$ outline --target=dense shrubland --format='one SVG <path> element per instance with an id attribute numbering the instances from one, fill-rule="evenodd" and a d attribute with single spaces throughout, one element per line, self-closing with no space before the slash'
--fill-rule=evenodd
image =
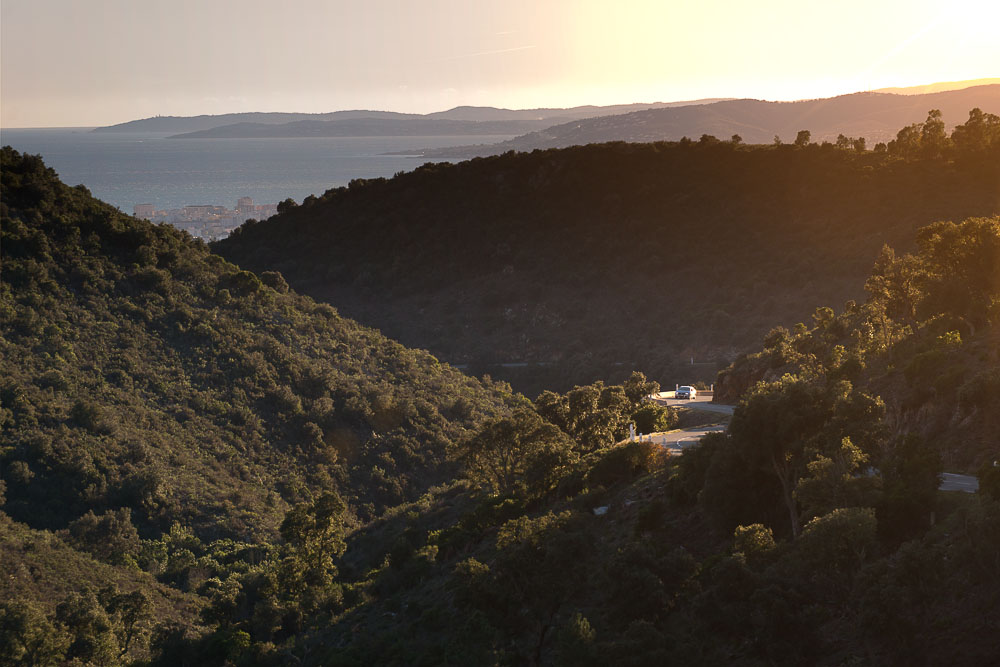
<path id="1" fill-rule="evenodd" d="M 949 137 L 938 114 L 902 130 L 891 143 L 860 152 L 852 141 L 759 146 L 705 136 L 697 141 L 645 144 L 616 143 L 510 154 L 454 164 L 428 164 L 391 179 L 359 180 L 311 198 L 267 221 L 246 225 L 215 247 L 223 256 L 253 271 L 280 270 L 293 286 L 408 345 L 424 348 L 452 363 L 467 364 L 470 372 L 506 378 L 527 395 L 602 380 L 620 383 L 634 368 L 667 386 L 712 380 L 716 371 L 755 346 L 768 330 L 806 319 L 818 303 L 838 305 L 862 298 L 865 277 L 883 244 L 909 251 L 916 229 L 936 221 L 995 214 L 1000 170 L 1000 121 L 976 109 Z M 495 367 L 504 362 L 528 362 L 528 367 Z"/>
<path id="2" fill-rule="evenodd" d="M 600 664 L 991 664 L 1000 617 L 1000 473 L 990 463 L 998 458 L 1000 218 L 976 218 L 922 228 L 910 254 L 883 249 L 866 283 L 868 298 L 843 309 L 817 308 L 810 325 L 772 329 L 759 352 L 745 356 L 721 373 L 716 388 L 738 404 L 729 429 L 672 458 L 648 442 L 623 442 L 629 422 L 670 429 L 680 417 L 643 401 L 658 385 L 636 372 L 617 385 L 600 381 L 528 400 L 488 381 L 468 379 L 424 353 L 405 349 L 296 294 L 277 272 L 254 274 L 240 270 L 181 233 L 136 221 L 57 181 L 38 158 L 3 153 L 2 384 L 0 388 L 0 663 L 17 664 L 279 665 Z M 981 492 L 972 495 L 939 492 L 937 474 L 945 467 L 980 468 Z M 794 149 L 771 157 L 796 161 Z"/>
<path id="3" fill-rule="evenodd" d="M 90 197 L 85 188 L 64 186 L 39 158 L 5 149 L 2 158 L 2 281 L 0 285 L 0 499 L 6 516 L 31 528 L 54 532 L 65 544 L 98 561 L 149 575 L 182 591 L 198 591 L 214 578 L 245 570 L 268 553 L 288 509 L 330 490 L 344 498 L 348 525 L 362 523 L 400 502 L 417 498 L 431 486 L 452 479 L 457 468 L 447 449 L 486 419 L 506 413 L 514 400 L 506 387 L 469 378 L 422 352 L 410 350 L 339 316 L 334 309 L 294 294 L 278 273 L 250 274 L 210 253 L 205 245 L 172 228 L 140 222 Z M 34 590 L 49 604 L 68 584 Z M 5 529 L 5 538 L 20 540 L 16 531 Z"/>
<path id="4" fill-rule="evenodd" d="M 927 443 L 949 467 L 974 471 L 979 465 L 995 460 L 1000 402 L 997 379 L 1000 272 L 1000 218 L 972 218 L 959 223 L 939 222 L 919 230 L 914 254 L 897 255 L 890 247 L 883 248 L 864 287 L 869 297 L 862 303 L 849 302 L 840 314 L 825 306 L 814 311 L 811 328 L 801 324 L 790 330 L 778 326 L 765 336 L 763 350 L 742 357 L 720 374 L 716 387 L 720 401 L 735 400 L 759 381 L 773 382 L 787 373 L 849 384 L 882 397 L 883 428 L 897 439 L 912 435 Z"/>

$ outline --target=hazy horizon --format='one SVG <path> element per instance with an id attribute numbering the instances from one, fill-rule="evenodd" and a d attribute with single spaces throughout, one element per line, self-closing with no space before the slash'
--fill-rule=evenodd
<path id="1" fill-rule="evenodd" d="M 868 90 L 995 77 L 1000 48 L 990 33 L 1000 19 L 1000 8 L 966 0 L 943 7 L 929 1 L 909 3 L 905 13 L 894 3 L 851 1 L 837 5 L 838 14 L 787 0 L 769 0 L 752 6 L 718 0 L 693 7 L 683 3 L 625 1 L 610 12 L 603 3 L 561 0 L 541 4 L 519 0 L 495 6 L 434 0 L 418 5 L 384 0 L 363 4 L 299 0 L 279 6 L 257 0 L 212 2 L 96 0 L 92 2 L 5 0 L 2 6 L 0 125 L 7 128 L 96 127 L 156 116 L 186 116 L 279 111 L 318 113 L 351 108 L 425 113 L 468 105 L 519 109 L 745 97 L 773 100 L 815 99 Z"/>
<path id="2" fill-rule="evenodd" d="M 829 96 L 831 97 L 866 92 L 882 92 L 894 94 L 925 94 L 958 90 L 974 86 L 1000 84 L 1000 78 L 986 77 L 978 79 L 944 82 L 934 82 L 903 87 L 893 87 L 864 91 L 851 91 Z M 156 114 L 139 118 L 132 118 L 121 122 L 126 123 L 132 121 L 154 118 L 173 118 L 234 115 L 252 113 L 310 113 L 318 115 L 335 112 L 373 111 L 401 113 L 419 113 L 411 111 L 398 109 L 350 108 L 308 112 L 291 109 L 226 111 L 211 114 L 203 113 L 181 115 L 177 114 Z M 498 107 L 494 105 L 458 105 L 444 109 L 435 109 L 426 113 L 444 112 L 463 107 L 474 108 L 495 108 L 513 111 L 556 108 L 574 108 L 590 106 L 607 107 L 622 105 L 641 105 L 663 103 L 679 103 L 683 102 L 702 103 L 702 100 L 735 100 L 740 98 L 719 96 L 714 98 L 703 98 L 695 100 L 635 100 L 599 105 L 583 104 L 572 107 L 528 107 L 518 108 Z M 34 126 L 12 126 L 0 125 L 0 129 L 17 130 L 86 130 L 115 125 L 120 123 L 113 123 L 105 125 Z M 772 100 L 762 101 L 777 102 L 787 102 L 804 101 L 811 98 Z M 741 98 L 759 100 L 762 98 Z"/>

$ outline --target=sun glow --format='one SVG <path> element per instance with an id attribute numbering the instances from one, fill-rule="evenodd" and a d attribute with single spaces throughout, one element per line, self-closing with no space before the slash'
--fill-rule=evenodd
<path id="1" fill-rule="evenodd" d="M 159 114 L 190 115 L 254 110 L 319 111 L 361 107 L 426 113 L 464 104 L 526 108 L 728 97 L 751 97 L 784 100 L 832 96 L 855 91 L 998 76 L 1000 43 L 992 33 L 1000 21 L 1000 3 L 957 0 L 946 5 L 926 0 L 905 3 L 849 0 L 835 4 L 790 0 L 670 2 L 624 0 L 613 5 L 595 0 L 513 0 L 503 3 L 411 2 L 379 0 L 361 4 L 306 0 L 283 4 L 249 1 L 150 0 L 142 3 L 108 0 L 3 1 L 2 10 L 2 124 L 6 127 L 103 124 Z"/>

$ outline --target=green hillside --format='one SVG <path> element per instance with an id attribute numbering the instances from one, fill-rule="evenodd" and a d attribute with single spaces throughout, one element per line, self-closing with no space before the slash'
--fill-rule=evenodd
<path id="1" fill-rule="evenodd" d="M 971 219 L 961 223 L 939 222 L 919 230 L 915 254 L 898 255 L 888 246 L 881 252 L 865 285 L 868 298 L 860 304 L 851 302 L 839 313 L 829 307 L 816 308 L 809 327 L 799 324 L 792 331 L 778 326 L 764 337 L 765 349 L 742 357 L 718 375 L 716 401 L 733 403 L 759 382 L 775 382 L 788 373 L 806 376 L 826 374 L 841 378 L 884 398 L 886 428 L 893 436 L 918 435 L 938 452 L 948 469 L 974 470 L 979 466 L 1000 459 L 1000 330 L 996 325 L 1000 315 L 1000 217 Z"/>
<path id="2" fill-rule="evenodd" d="M 1000 612 L 1000 456 L 995 436 L 1000 405 L 1000 217 L 925 226 L 896 251 L 884 247 L 859 279 L 866 291 L 842 309 L 811 306 L 811 325 L 768 329 L 764 349 L 741 357 L 718 377 L 720 397 L 739 402 L 728 429 L 675 456 L 649 442 L 624 442 L 629 422 L 667 430 L 687 418 L 643 401 L 658 386 L 635 371 L 620 384 L 593 383 L 539 394 L 533 403 L 497 384 L 464 376 L 426 353 L 407 349 L 292 291 L 278 272 L 244 272 L 179 231 L 135 220 L 59 181 L 40 159 L 3 149 L 0 323 L 0 665 L 664 665 L 984 665 L 995 661 Z M 984 207 L 992 159 L 988 153 L 876 158 L 805 147 L 788 152 L 754 147 L 746 154 L 780 161 L 810 154 L 915 183 L 948 177 L 967 199 L 934 190 L 922 204 Z M 977 494 L 938 491 L 940 471 L 964 468 L 979 475 Z M 697 164 L 713 148 L 679 147 Z M 238 239 L 244 243 L 266 225 L 249 226 Z"/>
<path id="3" fill-rule="evenodd" d="M 820 307 L 811 326 L 770 333 L 765 350 L 740 360 L 719 381 L 738 403 L 728 432 L 710 436 L 674 459 L 648 443 L 612 444 L 620 435 L 625 398 L 650 389 L 635 375 L 624 387 L 578 387 L 563 396 L 548 391 L 536 400 L 535 410 L 487 423 L 476 436 L 456 446 L 464 466 L 461 477 L 347 535 L 337 546 L 336 600 L 289 636 L 287 626 L 257 624 L 260 608 L 289 603 L 281 592 L 268 593 L 253 576 L 239 576 L 210 603 L 227 614 L 207 638 L 176 640 L 160 655 L 164 665 L 200 655 L 234 632 L 246 632 L 245 644 L 233 647 L 227 658 L 243 664 L 277 664 L 294 659 L 304 664 L 773 665 L 988 664 L 996 658 L 995 629 L 1000 626 L 1000 470 L 990 463 L 1000 455 L 995 436 L 1000 404 L 996 327 L 1000 317 L 1000 217 L 932 225 L 918 232 L 915 255 L 884 253 L 867 281 L 870 297 L 839 314 Z M 931 439 L 896 413 L 899 385 L 912 395 L 951 387 L 953 419 Z M 937 491 L 949 449 L 965 462 L 981 462 L 979 494 Z M 772 371 L 752 378 L 754 368 Z"/>
<path id="4" fill-rule="evenodd" d="M 293 293 L 278 273 L 249 274 L 210 253 L 205 245 L 172 228 L 144 223 L 92 198 L 84 187 L 68 188 L 37 158 L 5 148 L 2 155 L 2 279 L 0 285 L 0 500 L 4 514 L 3 544 L 8 556 L 39 540 L 24 537 L 27 527 L 46 532 L 50 551 L 78 549 L 79 557 L 150 573 L 183 591 L 193 591 L 216 570 L 242 566 L 261 557 L 260 545 L 274 539 L 287 509 L 322 492 L 338 491 L 347 503 L 347 522 L 360 523 L 453 477 L 458 466 L 447 458 L 447 448 L 486 418 L 506 411 L 515 400 L 507 389 L 467 377 L 423 352 L 410 350 L 344 318 L 332 308 Z M 15 571 L 0 584 L 6 594 L 34 590 L 36 599 L 53 606 L 67 587 L 80 589 L 80 579 L 24 588 L 29 546 L 22 561 L 3 559 Z M 134 588 L 146 580 L 128 574 L 121 586 Z M 93 571 L 93 589 L 107 586 L 106 576 Z"/>
<path id="5" fill-rule="evenodd" d="M 918 234 L 919 253 L 880 263 L 868 284 L 907 266 L 917 322 L 907 330 L 885 299 L 897 290 L 878 291 L 840 316 L 820 309 L 814 325 L 787 335 L 785 374 L 749 384 L 729 428 L 672 458 L 648 443 L 615 444 L 629 398 L 650 389 L 635 375 L 625 387 L 580 386 L 563 396 L 548 392 L 536 400 L 536 417 L 528 410 L 486 424 L 476 436 L 455 446 L 464 467 L 459 478 L 331 543 L 325 606 L 261 584 L 260 574 L 236 575 L 213 595 L 209 607 L 219 613 L 216 629 L 204 637 L 176 638 L 157 654 L 162 665 L 213 654 L 213 663 L 343 665 L 535 664 L 542 665 L 703 665 L 988 664 L 997 657 L 993 631 L 1000 623 L 1000 470 L 988 463 L 1000 454 L 995 441 L 967 442 L 966 456 L 987 462 L 980 470 L 980 494 L 937 491 L 944 458 L 935 442 L 894 424 L 892 395 L 878 396 L 879 383 L 852 383 L 879 366 L 924 367 L 945 348 L 950 368 L 959 357 L 978 360 L 974 381 L 959 392 L 962 413 L 948 433 L 967 435 L 970 420 L 989 427 L 998 413 L 996 333 L 1000 300 L 1000 218 L 930 226 Z M 291 630 L 285 622 L 259 623 L 264 610 L 301 608 L 309 619 Z M 769 359 L 778 341 L 769 339 L 768 348 L 733 367 L 727 378 L 750 362 Z M 967 270 L 945 281 L 939 268 L 960 258 Z M 965 334 L 946 335 L 957 324 Z"/>
<path id="6" fill-rule="evenodd" d="M 529 395 L 602 378 L 619 381 L 634 367 L 666 384 L 712 379 L 717 370 L 753 347 L 774 324 L 789 326 L 808 317 L 817 303 L 840 304 L 863 296 L 863 282 L 883 243 L 908 250 L 916 229 L 937 220 L 995 214 L 1000 208 L 1000 143 L 977 135 L 968 149 L 969 128 L 996 133 L 988 114 L 958 131 L 959 142 L 951 142 L 938 118 L 905 129 L 889 150 L 859 152 L 830 144 L 751 146 L 705 137 L 699 142 L 595 145 L 477 159 L 457 164 L 429 164 L 389 180 L 356 181 L 294 206 L 287 202 L 281 214 L 265 222 L 247 224 L 215 247 L 222 255 L 250 270 L 280 270 L 294 287 L 408 345 L 425 348 L 444 360 L 504 378 Z M 930 139 L 920 148 L 925 124 Z"/>

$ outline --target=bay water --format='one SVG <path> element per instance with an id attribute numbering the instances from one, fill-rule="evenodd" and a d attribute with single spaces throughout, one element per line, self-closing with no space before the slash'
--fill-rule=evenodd
<path id="1" fill-rule="evenodd" d="M 408 137 L 342 137 L 242 139 L 169 139 L 166 133 L 126 133 L 92 132 L 90 128 L 54 128 L 50 129 L 0 129 L 0 143 L 30 154 L 39 154 L 67 185 L 84 184 L 96 197 L 130 214 L 136 204 L 147 203 L 160 210 L 200 204 L 220 205 L 232 208 L 239 197 L 252 197 L 256 203 L 278 203 L 290 197 L 298 202 L 310 194 L 319 196 L 328 189 L 347 184 L 354 178 L 390 177 L 399 171 L 409 171 L 431 160 L 389 153 L 461 145 L 494 143 L 509 139 L 509 135 Z"/>

